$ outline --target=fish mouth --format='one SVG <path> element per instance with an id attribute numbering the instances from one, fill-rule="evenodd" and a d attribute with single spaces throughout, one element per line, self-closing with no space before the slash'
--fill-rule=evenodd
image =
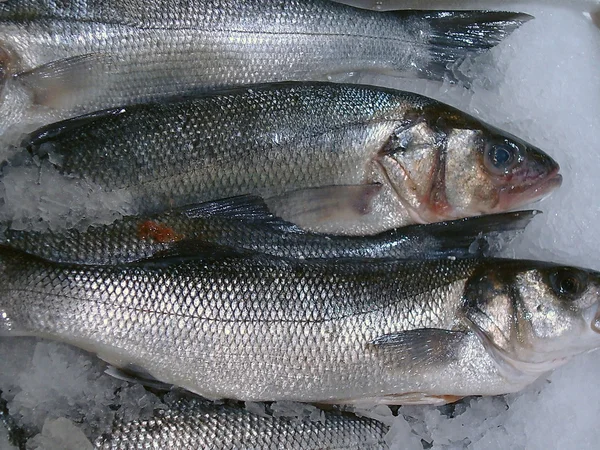
<path id="1" fill-rule="evenodd" d="M 539 201 L 545 198 L 555 190 L 561 186 L 563 179 L 562 175 L 558 173 L 559 168 L 557 168 L 540 180 L 520 187 L 513 187 L 501 192 L 502 199 L 499 203 L 507 209 L 518 207 L 522 205 Z"/>

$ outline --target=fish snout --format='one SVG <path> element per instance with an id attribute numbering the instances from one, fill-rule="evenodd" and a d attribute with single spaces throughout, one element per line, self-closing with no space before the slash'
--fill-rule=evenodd
<path id="1" fill-rule="evenodd" d="M 509 210 L 531 203 L 538 201 L 548 196 L 562 185 L 563 177 L 559 172 L 560 168 L 559 164 L 540 150 L 531 152 L 532 156 L 528 162 L 524 163 L 520 170 L 513 174 L 512 181 L 512 185 L 506 186 L 501 190 L 499 197 L 499 203 L 504 209 Z"/>

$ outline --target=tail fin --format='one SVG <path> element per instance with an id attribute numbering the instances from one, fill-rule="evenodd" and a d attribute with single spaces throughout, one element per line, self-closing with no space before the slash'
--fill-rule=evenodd
<path id="1" fill-rule="evenodd" d="M 427 67 L 421 69 L 422 78 L 437 80 L 449 79 L 453 81 L 458 81 L 453 69 L 469 56 L 481 53 L 494 47 L 511 34 L 523 24 L 531 20 L 532 16 L 523 13 L 496 11 L 441 11 L 425 13 L 430 24 L 429 40 L 431 60 Z"/>

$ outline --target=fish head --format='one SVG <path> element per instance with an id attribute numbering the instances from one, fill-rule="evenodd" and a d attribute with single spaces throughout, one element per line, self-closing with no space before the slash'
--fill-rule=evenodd
<path id="1" fill-rule="evenodd" d="M 561 365 L 573 356 L 600 347 L 600 273 L 580 268 L 530 261 L 507 261 L 495 262 L 471 279 L 465 292 L 464 307 L 464 316 L 468 325 L 478 336 L 490 354 L 501 367 L 513 372 L 532 375 L 543 373 Z"/>
<path id="2" fill-rule="evenodd" d="M 407 115 L 407 119 L 400 124 L 384 147 L 379 160 L 402 204 L 407 207 L 416 222 L 427 223 L 486 214 L 505 212 L 541 198 L 560 186 L 562 179 L 559 173 L 559 165 L 546 153 L 516 137 L 497 129 L 446 105 L 436 103 Z"/>

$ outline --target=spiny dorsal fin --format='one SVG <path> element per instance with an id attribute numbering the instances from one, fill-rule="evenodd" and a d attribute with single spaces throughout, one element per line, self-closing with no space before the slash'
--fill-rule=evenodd
<path id="1" fill-rule="evenodd" d="M 197 219 L 209 217 L 220 217 L 229 219 L 255 223 L 259 223 L 274 229 L 291 233 L 305 233 L 295 225 L 280 218 L 272 214 L 262 197 L 254 195 L 242 195 L 233 197 L 191 205 L 179 209 L 179 211 L 189 219 Z"/>

